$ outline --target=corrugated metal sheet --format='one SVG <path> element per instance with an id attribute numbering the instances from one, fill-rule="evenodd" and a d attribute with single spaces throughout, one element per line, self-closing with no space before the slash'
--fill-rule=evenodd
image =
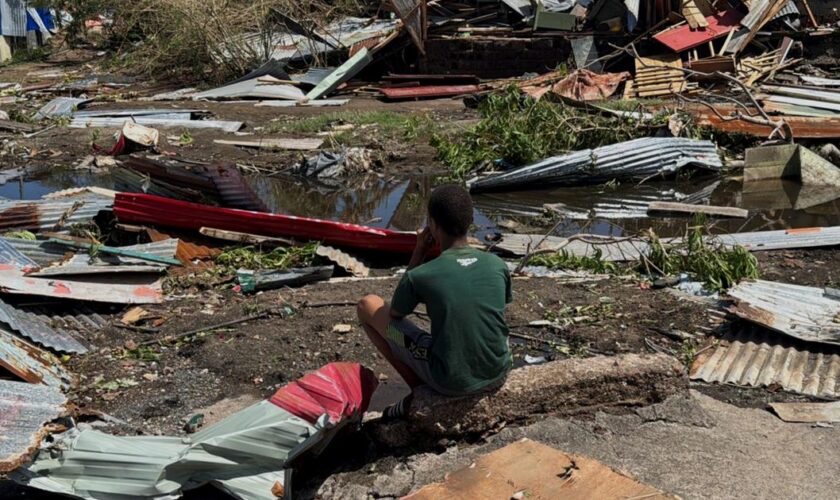
<path id="1" fill-rule="evenodd" d="M 778 0 L 752 0 L 749 5 L 749 12 L 740 22 L 741 25 L 752 30 L 767 14 L 773 5 Z"/>
<path id="2" fill-rule="evenodd" d="M 53 436 L 55 443 L 39 453 L 25 472 L 13 475 L 14 480 L 35 488 L 79 498 L 177 498 L 186 490 L 196 488 L 210 482 L 223 487 L 228 478 L 235 478 L 231 488 L 247 487 L 246 479 L 252 476 L 282 471 L 286 463 L 320 442 L 324 437 L 320 427 L 316 427 L 281 408 L 264 401 L 240 411 L 217 424 L 192 435 L 188 440 L 178 437 L 154 436 L 114 436 L 90 429 L 72 429 L 64 434 Z M 249 498 L 272 498 L 269 491 L 249 491 Z M 260 487 L 263 483 L 251 482 L 251 486 Z M 286 498 L 292 498 L 289 484 Z"/>
<path id="3" fill-rule="evenodd" d="M 6 293 L 20 295 L 31 295 L 49 297 L 55 299 L 67 299 L 96 302 L 128 304 L 137 304 L 160 303 L 163 299 L 160 280 L 135 284 L 126 284 L 121 276 L 100 276 L 98 282 L 90 282 L 75 280 L 42 278 L 26 276 L 16 267 L 0 263 L 0 290 Z"/>
<path id="4" fill-rule="evenodd" d="M 480 87 L 476 85 L 432 85 L 428 86 L 404 87 L 382 88 L 378 89 L 387 99 L 392 100 L 444 97 L 448 97 L 475 93 L 479 91 Z"/>
<path id="5" fill-rule="evenodd" d="M 269 212 L 268 208 L 248 183 L 235 164 L 218 164 L 205 167 L 204 169 L 212 179 L 225 205 L 230 207 L 261 212 Z"/>
<path id="6" fill-rule="evenodd" d="M 33 305 L 20 308 L 39 317 L 44 321 L 49 323 L 56 329 L 60 331 L 68 330 L 75 332 L 96 333 L 109 324 L 109 321 L 98 312 L 92 309 L 85 304 L 52 304 L 48 305 Z"/>
<path id="7" fill-rule="evenodd" d="M 37 263 L 17 249 L 10 241 L 18 241 L 15 239 L 8 239 L 0 236 L 0 264 L 12 264 L 22 269 L 27 268 L 36 268 L 40 266 Z"/>
<path id="8" fill-rule="evenodd" d="M 840 315 L 840 290 L 816 288 L 761 280 L 751 282 L 743 282 L 731 288 L 727 294 L 736 301 L 729 311 L 742 318 L 805 341 L 840 345 L 840 324 L 837 319 Z"/>
<path id="9" fill-rule="evenodd" d="M 792 0 L 788 0 L 784 7 L 772 18 L 773 20 L 781 18 L 788 16 L 799 17 L 800 13 L 797 7 L 795 2 Z"/>
<path id="10" fill-rule="evenodd" d="M 803 228 L 783 230 L 738 233 L 714 236 L 725 245 L 740 245 L 751 251 L 758 251 L 803 248 L 808 248 L 840 245 L 840 226 L 830 226 L 832 227 Z"/>
<path id="11" fill-rule="evenodd" d="M 61 416 L 65 411 L 66 398 L 58 388 L 0 379 L 0 472 L 9 472 L 20 467 L 37 448 L 46 434 L 42 425 Z"/>
<path id="12" fill-rule="evenodd" d="M 799 78 L 804 82 L 810 85 L 813 85 L 827 87 L 840 87 L 840 79 L 834 79 L 826 78 L 804 75 L 799 75 Z"/>
<path id="13" fill-rule="evenodd" d="M 840 356 L 832 350 L 821 352 L 812 348 L 806 349 L 796 342 L 786 339 L 782 335 L 759 328 L 749 328 L 742 332 L 727 335 L 717 347 L 697 357 L 690 372 L 690 379 L 708 382 L 721 383 L 752 387 L 780 386 L 786 390 L 809 395 L 830 398 L 840 397 Z"/>
<path id="14" fill-rule="evenodd" d="M 4 323 L 6 327 L 18 333 L 40 345 L 58 352 L 83 354 L 89 350 L 66 331 L 57 331 L 41 318 L 36 315 L 16 308 L 0 300 L 0 323 Z"/>
<path id="15" fill-rule="evenodd" d="M 91 99 L 87 99 L 70 97 L 59 97 L 52 100 L 40 108 L 34 116 L 34 120 L 41 120 L 47 118 L 53 118 L 67 116 L 71 116 L 77 108 L 85 103 L 90 102 Z"/>
<path id="16" fill-rule="evenodd" d="M 595 235 L 578 235 L 567 238 L 537 234 L 504 234 L 502 241 L 494 245 L 497 248 L 518 255 L 524 255 L 528 248 L 534 249 L 541 240 L 540 250 L 558 250 L 563 249 L 575 255 L 585 256 L 593 254 L 595 247 L 599 248 L 604 254 L 604 259 L 622 261 L 639 259 L 640 254 L 648 252 L 648 243 L 640 238 L 619 238 Z M 742 246 L 751 251 L 760 251 L 831 246 L 840 245 L 840 225 L 823 228 L 808 228 L 785 230 L 738 233 L 709 236 L 707 241 L 728 246 Z M 663 243 L 674 244 L 679 243 L 680 238 L 664 238 Z"/>
<path id="17" fill-rule="evenodd" d="M 4 329 L 0 327 L 0 367 L 27 382 L 35 384 L 44 384 L 52 387 L 63 388 L 69 387 L 72 381 L 71 375 L 65 371 L 59 359 L 48 352 L 39 348 Z"/>
<path id="18" fill-rule="evenodd" d="M 357 259 L 346 253 L 338 249 L 320 244 L 316 250 L 316 254 L 329 260 L 337 265 L 349 273 L 356 277 L 366 277 L 370 274 L 370 269 Z"/>
<path id="19" fill-rule="evenodd" d="M 313 87 L 317 86 L 322 81 L 331 74 L 337 68 L 333 67 L 325 67 L 323 68 L 309 68 L 306 73 L 302 74 L 291 75 L 292 80 L 309 85 Z"/>
<path id="20" fill-rule="evenodd" d="M 291 237 L 357 248 L 373 249 L 384 252 L 411 253 L 416 243 L 416 234 L 412 232 L 401 232 L 333 221 L 285 215 L 221 208 L 169 199 L 149 195 L 120 193 L 115 200 L 115 212 L 120 222 L 129 223 L 150 224 L 194 230 L 206 227 L 269 236 Z"/>
<path id="21" fill-rule="evenodd" d="M 320 452 L 343 425 L 359 421 L 377 384 L 373 372 L 355 363 L 332 363 L 287 385 L 276 392 L 271 401 L 262 401 L 194 434 L 190 438 L 145 436 L 113 436 L 89 429 L 73 429 L 62 435 L 54 436 L 54 444 L 47 445 L 26 470 L 13 476 L 15 480 L 35 488 L 76 497 L 101 498 L 120 495 L 129 498 L 177 498 L 183 490 L 195 488 L 207 483 L 249 499 L 271 499 L 274 481 L 281 481 L 284 487 L 284 498 L 293 498 L 289 477 L 283 470 L 305 451 Z"/>
<path id="22" fill-rule="evenodd" d="M 112 205 L 112 200 L 99 197 L 86 197 L 59 201 L 47 200 L 24 200 L 20 201 L 0 200 L 0 232 L 19 230 L 42 231 L 50 231 L 57 230 L 72 224 L 85 223 L 90 222 L 100 211 L 110 209 Z"/>
<path id="23" fill-rule="evenodd" d="M 191 99 L 196 100 L 230 99 L 247 98 L 276 99 L 297 101 L 305 99 L 305 94 L 299 89 L 293 85 L 273 83 L 264 77 L 259 77 L 249 80 L 224 86 L 195 94 Z"/>
<path id="24" fill-rule="evenodd" d="M 26 13 L 26 4 L 25 0 L 0 0 L 0 35 L 12 37 L 25 37 L 27 24 Z"/>
<path id="25" fill-rule="evenodd" d="M 692 166 L 718 172 L 723 166 L 713 142 L 678 138 L 642 138 L 594 149 L 588 149 L 546 159 L 534 164 L 482 179 L 474 179 L 468 182 L 471 191 L 525 188 L 531 186 L 596 184 L 612 180 L 645 179 L 659 175 L 672 174 L 688 166 Z"/>
<path id="26" fill-rule="evenodd" d="M 0 237 L 0 249 L 4 243 L 13 248 L 36 262 L 38 266 L 44 267 L 63 259 L 69 253 L 75 253 L 76 251 L 65 246 L 42 240 L 23 240 Z M 128 257 L 109 254 L 98 254 L 93 260 L 88 253 L 77 253 L 65 261 L 72 266 L 95 265 L 150 265 L 148 261 Z M 163 240 L 151 243 L 126 246 L 120 248 L 148 253 L 161 257 L 174 258 L 177 251 L 179 240 L 175 239 L 161 239 Z"/>
<path id="27" fill-rule="evenodd" d="M 243 123 L 236 121 L 206 120 L 182 120 L 160 119 L 155 117 L 141 116 L 130 118 L 130 120 L 139 124 L 153 127 L 172 128 L 205 129 L 218 129 L 227 132 L 235 132 L 242 128 Z M 127 118 L 103 117 L 79 118 L 74 117 L 70 124 L 70 128 L 80 128 L 99 127 L 120 128 L 125 122 Z"/>

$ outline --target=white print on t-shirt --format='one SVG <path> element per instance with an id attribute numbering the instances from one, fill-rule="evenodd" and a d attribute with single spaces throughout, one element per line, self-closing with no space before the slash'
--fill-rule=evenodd
<path id="1" fill-rule="evenodd" d="M 465 258 L 463 259 L 457 259 L 457 261 L 461 266 L 466 267 L 467 267 L 475 263 L 479 259 L 475 258 Z"/>

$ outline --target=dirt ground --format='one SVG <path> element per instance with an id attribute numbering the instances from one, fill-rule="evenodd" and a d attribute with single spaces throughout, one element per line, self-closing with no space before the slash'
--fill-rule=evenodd
<path id="1" fill-rule="evenodd" d="M 396 374 L 372 348 L 357 322 L 354 306 L 306 307 L 311 304 L 355 301 L 369 292 L 390 298 L 398 278 L 382 279 L 316 284 L 302 288 L 266 292 L 250 298 L 230 291 L 208 291 L 158 306 L 144 306 L 151 314 L 165 319 L 158 333 L 145 333 L 112 326 L 85 340 L 95 347 L 95 354 L 72 359 L 70 369 L 84 376 L 75 397 L 83 409 L 99 410 L 126 422 L 115 431 L 130 433 L 172 434 L 181 432 L 185 420 L 198 411 L 223 399 L 244 396 L 267 397 L 284 384 L 332 361 L 357 361 L 375 370 L 383 385 L 373 407 L 377 410 L 399 397 L 405 389 Z M 547 277 L 514 279 L 515 302 L 509 307 L 509 322 L 513 331 L 512 343 L 517 365 L 525 364 L 525 355 L 552 360 L 567 357 L 647 351 L 644 338 L 680 353 L 682 346 L 650 329 L 654 326 L 691 332 L 704 321 L 704 307 L 659 290 L 640 290 L 637 282 L 613 280 L 565 285 Z M 183 341 L 144 344 L 197 328 L 218 324 L 282 305 L 290 305 L 297 311 L 289 317 L 262 319 L 205 333 Z M 551 318 L 557 326 L 530 327 L 527 323 Z M 340 334 L 336 325 L 350 325 L 351 331 Z M 414 319 L 423 326 L 428 324 L 423 316 Z M 118 381 L 127 387 L 112 387 L 111 381 Z"/>

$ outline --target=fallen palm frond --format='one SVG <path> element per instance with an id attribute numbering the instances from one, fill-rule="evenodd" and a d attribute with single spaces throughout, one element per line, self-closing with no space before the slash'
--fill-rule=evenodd
<path id="1" fill-rule="evenodd" d="M 262 269 L 286 269 L 296 267 L 309 267 L 317 257 L 316 252 L 319 243 L 312 243 L 297 247 L 278 247 L 266 252 L 252 246 L 227 249 L 215 258 L 216 264 L 232 270 L 241 269 L 257 270 Z"/>

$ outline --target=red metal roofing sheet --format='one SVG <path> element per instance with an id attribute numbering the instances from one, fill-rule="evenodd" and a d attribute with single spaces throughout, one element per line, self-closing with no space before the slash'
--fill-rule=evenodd
<path id="1" fill-rule="evenodd" d="M 432 86 L 398 87 L 390 88 L 379 88 L 380 92 L 389 100 L 442 97 L 454 96 L 478 92 L 481 89 L 476 85 L 434 85 Z"/>
<path id="2" fill-rule="evenodd" d="M 672 29 L 668 29 L 652 37 L 676 52 L 687 50 L 701 45 L 712 40 L 726 35 L 731 31 L 739 27 L 739 23 L 744 16 L 736 10 L 731 10 L 706 17 L 709 27 L 693 29 L 687 24 Z"/>
<path id="3" fill-rule="evenodd" d="M 321 415 L 328 414 L 331 422 L 336 423 L 343 419 L 360 415 L 367 409 L 371 397 L 378 384 L 377 380 L 373 372 L 357 363 L 331 363 L 279 389 L 270 399 L 272 403 L 313 424 Z"/>
<path id="4" fill-rule="evenodd" d="M 314 240 L 342 246 L 396 253 L 412 253 L 416 243 L 416 234 L 412 232 L 401 232 L 333 221 L 216 207 L 145 194 L 117 193 L 114 203 L 114 211 L 119 221 L 125 223 L 151 224 L 195 230 L 205 227 L 270 236 L 292 237 L 304 240 Z"/>

